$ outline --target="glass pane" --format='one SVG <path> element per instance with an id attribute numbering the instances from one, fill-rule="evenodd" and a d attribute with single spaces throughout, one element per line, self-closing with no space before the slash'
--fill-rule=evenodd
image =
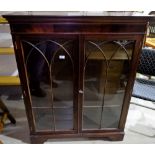
<path id="1" fill-rule="evenodd" d="M 101 128 L 117 128 L 118 126 L 119 121 L 121 112 L 121 106 L 115 106 L 111 107 L 104 107 L 103 110 L 101 125 Z"/>
<path id="2" fill-rule="evenodd" d="M 28 41 L 23 40 L 23 46 L 25 57 L 25 62 L 27 69 L 28 76 L 29 82 L 29 86 L 31 95 L 32 105 L 33 109 L 37 109 L 37 113 L 41 115 L 43 110 L 43 113 L 47 117 L 42 119 L 45 121 L 49 121 L 41 123 L 37 118 L 36 121 L 36 125 L 38 122 L 40 126 L 36 126 L 36 130 L 44 129 L 48 129 L 56 131 L 59 130 L 74 130 L 73 113 L 73 72 L 74 68 L 73 59 L 74 56 L 73 51 L 73 46 L 75 45 L 73 40 L 68 40 L 68 41 L 61 39 L 56 39 L 58 40 Z M 51 109 L 46 111 L 42 109 Z M 34 116 L 36 113 L 34 110 Z M 47 127 L 46 123 L 49 125 Z"/>
<path id="3" fill-rule="evenodd" d="M 71 107 L 69 108 L 56 108 L 54 109 L 55 113 L 56 127 L 57 130 L 73 130 L 73 110 L 72 110 L 73 108 Z"/>
<path id="4" fill-rule="evenodd" d="M 85 69 L 84 88 L 84 92 L 83 115 L 83 129 L 93 129 L 114 128 L 118 128 L 121 111 L 127 82 L 130 65 L 130 61 L 132 56 L 134 41 L 127 40 L 111 41 L 93 41 L 85 41 Z"/>
<path id="5" fill-rule="evenodd" d="M 86 129 L 95 129 L 99 127 L 100 123 L 101 116 L 101 112 L 100 107 L 93 107 L 89 106 L 91 107 L 84 107 L 83 110 L 83 128 Z"/>
<path id="6" fill-rule="evenodd" d="M 52 113 L 52 109 L 44 108 L 40 109 L 42 108 L 33 108 L 34 116 L 35 120 L 35 124 L 37 131 L 53 131 L 54 129 L 53 117 Z"/>

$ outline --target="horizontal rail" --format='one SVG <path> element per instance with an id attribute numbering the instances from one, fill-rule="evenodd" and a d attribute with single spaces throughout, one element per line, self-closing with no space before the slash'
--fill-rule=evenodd
<path id="1" fill-rule="evenodd" d="M 10 85 L 8 86 L 13 85 L 20 85 L 20 80 L 18 76 L 0 76 L 0 84 L 1 86 L 5 86 Z"/>
<path id="2" fill-rule="evenodd" d="M 9 55 L 14 54 L 14 48 L 12 47 L 0 47 L 0 55 Z"/>

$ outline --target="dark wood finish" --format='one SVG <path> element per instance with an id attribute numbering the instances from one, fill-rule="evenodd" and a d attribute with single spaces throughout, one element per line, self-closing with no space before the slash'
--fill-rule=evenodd
<path id="1" fill-rule="evenodd" d="M 123 140 L 124 134 L 124 128 L 128 111 L 135 75 L 139 57 L 143 43 L 146 33 L 148 22 L 149 20 L 153 20 L 153 17 L 149 17 L 118 16 L 99 16 L 101 17 L 93 16 L 21 16 L 5 15 L 4 18 L 6 18 L 10 24 L 12 34 L 18 68 L 22 86 L 23 90 L 25 104 L 30 130 L 31 143 L 42 143 L 50 138 L 84 137 L 93 138 L 107 138 L 110 140 Z M 36 40 L 36 38 L 41 39 L 54 38 L 58 39 L 73 38 L 76 40 L 76 51 L 74 47 L 74 51 L 76 54 L 76 59 L 74 59 L 75 70 L 74 74 L 73 85 L 74 88 L 73 93 L 74 115 L 73 113 L 74 121 L 74 129 L 65 131 L 66 130 L 58 131 L 37 131 L 33 112 L 31 96 L 29 87 L 28 82 L 28 76 L 26 71 L 25 60 L 25 50 L 22 45 L 21 40 L 26 39 L 24 38 L 29 38 L 29 40 Z M 121 111 L 118 127 L 116 128 L 90 129 L 92 130 L 83 129 L 83 116 L 84 94 L 83 95 L 84 87 L 84 75 L 85 53 L 86 55 L 85 46 L 87 40 L 90 39 L 93 41 L 102 41 L 129 40 L 134 41 L 130 69 L 126 88 L 122 106 Z"/>
<path id="2" fill-rule="evenodd" d="M 124 99 L 124 104 L 127 104 L 123 106 L 121 119 L 120 120 L 119 127 L 120 129 L 124 129 L 126 120 L 129 107 L 129 104 L 126 103 L 129 103 L 131 98 L 133 86 L 136 74 L 137 67 L 139 62 L 138 59 L 139 61 L 140 52 L 141 54 L 141 49 L 143 45 L 143 41 L 142 40 L 144 39 L 143 36 L 137 36 L 135 47 L 134 52 L 132 60 L 133 58 L 133 60 L 130 72 L 130 77 L 128 83 L 128 87 L 127 85 L 128 90 L 126 92 Z M 137 57 L 137 61 L 135 60 Z"/>

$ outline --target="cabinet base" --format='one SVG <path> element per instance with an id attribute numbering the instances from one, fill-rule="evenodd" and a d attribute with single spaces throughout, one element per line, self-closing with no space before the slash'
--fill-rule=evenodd
<path id="1" fill-rule="evenodd" d="M 38 134 L 40 135 L 30 135 L 31 143 L 34 144 L 39 144 L 43 143 L 49 139 L 64 138 L 62 139 L 67 138 L 67 139 L 70 138 L 87 138 L 92 140 L 92 139 L 96 140 L 99 139 L 111 141 L 122 141 L 124 137 L 124 132 L 120 132 L 118 133 L 99 133 L 101 134 L 95 133 L 97 134 L 93 133 L 94 134 L 90 133 L 74 134 L 58 134 L 50 135 L 52 134 L 47 135 L 49 134 L 42 135 Z"/>

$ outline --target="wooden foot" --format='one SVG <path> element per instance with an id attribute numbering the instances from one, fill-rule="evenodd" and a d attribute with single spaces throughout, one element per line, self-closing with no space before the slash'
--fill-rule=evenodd
<path id="1" fill-rule="evenodd" d="M 32 136 L 30 136 L 31 144 L 43 144 L 47 139 L 48 138 L 44 138 L 39 136 L 30 135 Z"/>
<path id="2" fill-rule="evenodd" d="M 124 134 L 115 134 L 117 135 L 112 135 L 108 136 L 108 140 L 113 141 L 122 141 L 124 137 Z"/>

